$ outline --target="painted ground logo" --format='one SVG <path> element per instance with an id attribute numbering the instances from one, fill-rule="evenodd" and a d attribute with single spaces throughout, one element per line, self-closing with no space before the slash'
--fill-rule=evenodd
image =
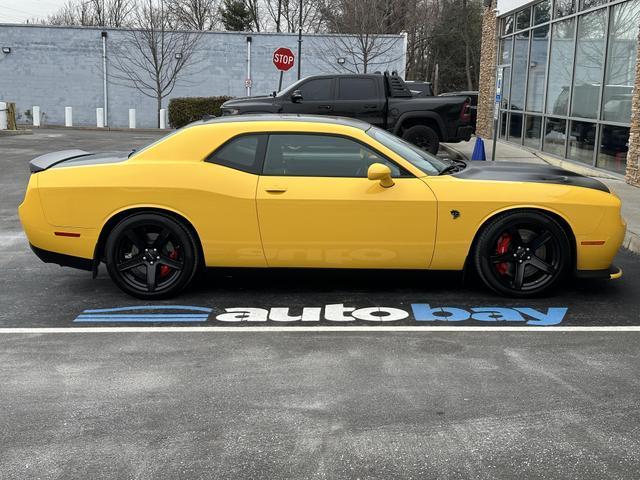
<path id="1" fill-rule="evenodd" d="M 106 322 L 110 323 L 129 322 L 206 322 L 212 310 L 211 308 L 192 306 L 177 306 L 155 305 L 153 306 L 136 306 L 112 308 L 84 310 L 73 322 L 88 322 L 95 323 Z"/>
<path id="2" fill-rule="evenodd" d="M 138 306 L 84 310 L 73 322 L 86 323 L 126 323 L 149 322 L 176 323 L 205 322 L 231 324 L 245 323 L 260 324 L 309 324 L 319 323 L 346 324 L 357 322 L 419 324 L 432 323 L 445 324 L 463 322 L 467 323 L 520 324 L 531 326 L 541 326 L 558 325 L 565 319 L 568 309 L 564 307 L 553 307 L 542 309 L 521 306 L 515 307 L 485 306 L 461 307 L 435 306 L 425 303 L 413 303 L 408 309 L 395 307 L 376 306 L 359 308 L 336 304 L 308 307 L 231 307 L 216 309 L 207 307 L 164 305 Z"/>

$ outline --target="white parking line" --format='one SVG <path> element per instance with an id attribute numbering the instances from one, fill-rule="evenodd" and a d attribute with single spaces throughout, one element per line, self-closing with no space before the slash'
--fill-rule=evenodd
<path id="1" fill-rule="evenodd" d="M 269 333 L 292 332 L 376 332 L 380 333 L 393 332 L 532 332 L 540 333 L 565 332 L 640 332 L 640 326 L 552 326 L 548 327 L 532 326 L 513 327 L 509 326 L 389 326 L 380 327 L 360 326 L 304 326 L 300 327 L 286 326 L 277 326 L 271 327 L 261 326 L 239 327 L 211 326 L 134 327 L 130 326 L 116 327 L 45 327 L 23 328 L 0 328 L 0 334 L 46 334 L 69 333 Z"/>

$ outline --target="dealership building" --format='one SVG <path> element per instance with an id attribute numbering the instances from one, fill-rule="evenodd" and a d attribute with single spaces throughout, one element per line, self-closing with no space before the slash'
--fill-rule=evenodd
<path id="1" fill-rule="evenodd" d="M 598 169 L 602 174 L 625 177 L 628 183 L 640 186 L 640 54 L 640 0 L 609 1 L 605 0 L 546 0 L 531 2 L 524 0 L 495 0 L 490 6 L 488 0 L 484 11 L 478 123 L 478 135 L 490 138 L 496 125 L 499 139 L 534 151 L 547 159 L 577 168 Z"/>

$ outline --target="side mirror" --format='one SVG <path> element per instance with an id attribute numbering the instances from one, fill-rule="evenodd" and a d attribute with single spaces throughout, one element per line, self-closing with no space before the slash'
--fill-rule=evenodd
<path id="1" fill-rule="evenodd" d="M 381 186 L 385 188 L 391 187 L 395 184 L 391 177 L 391 171 L 389 167 L 383 164 L 379 163 L 374 163 L 369 166 L 367 176 L 369 180 L 375 181 L 379 181 Z"/>
<path id="2" fill-rule="evenodd" d="M 292 92 L 291 97 L 291 101 L 294 103 L 299 103 L 303 100 L 303 96 L 301 91 L 300 90 L 296 90 Z"/>

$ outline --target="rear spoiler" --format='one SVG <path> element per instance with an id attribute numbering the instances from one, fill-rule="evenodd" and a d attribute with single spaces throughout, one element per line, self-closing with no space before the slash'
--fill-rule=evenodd
<path id="1" fill-rule="evenodd" d="M 47 169 L 55 165 L 64 161 L 92 154 L 82 150 L 75 149 L 73 150 L 67 150 L 54 152 L 42 155 L 30 161 L 29 165 L 31 173 L 39 172 Z"/>

